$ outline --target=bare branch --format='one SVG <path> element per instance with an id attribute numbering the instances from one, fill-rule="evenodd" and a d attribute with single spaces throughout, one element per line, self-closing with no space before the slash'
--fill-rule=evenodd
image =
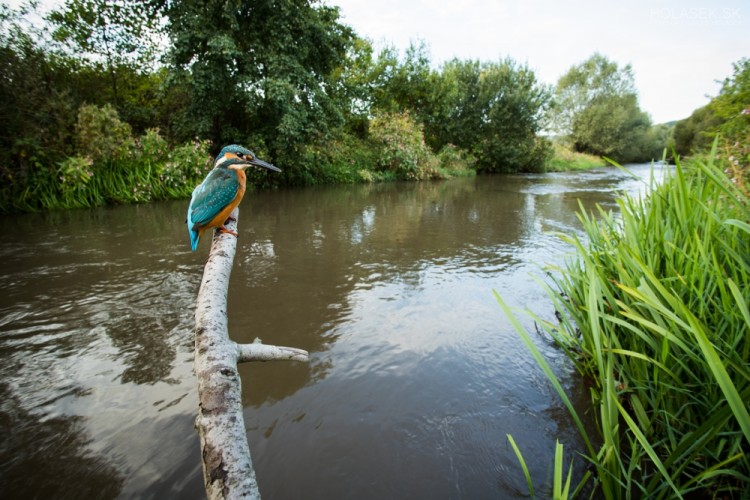
<path id="1" fill-rule="evenodd" d="M 309 360 L 307 351 L 301 349 L 281 346 L 265 345 L 256 340 L 253 344 L 236 344 L 238 351 L 238 362 L 259 361 L 284 360 L 305 361 Z"/>
<path id="2" fill-rule="evenodd" d="M 280 359 L 307 361 L 307 352 L 299 349 L 263 345 L 259 343 L 239 345 L 229 339 L 227 320 L 227 291 L 237 243 L 235 236 L 217 231 L 214 237 L 197 299 L 195 337 L 195 370 L 198 382 L 199 410 L 195 425 L 199 433 L 204 474 L 204 484 L 209 499 L 240 498 L 260 499 L 260 495 L 252 464 L 243 416 L 241 393 L 241 383 L 237 368 L 238 361 Z M 227 229 L 237 232 L 237 210 L 226 225 Z"/>

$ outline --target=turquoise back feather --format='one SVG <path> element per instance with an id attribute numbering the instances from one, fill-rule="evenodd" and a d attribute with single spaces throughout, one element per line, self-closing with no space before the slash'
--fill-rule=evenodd
<path id="1" fill-rule="evenodd" d="M 225 168 L 216 168 L 210 172 L 201 184 L 193 191 L 187 215 L 187 226 L 193 251 L 197 250 L 200 234 L 200 229 L 206 225 L 222 211 L 226 206 L 230 204 L 237 194 L 239 183 L 237 173 L 233 170 Z"/>

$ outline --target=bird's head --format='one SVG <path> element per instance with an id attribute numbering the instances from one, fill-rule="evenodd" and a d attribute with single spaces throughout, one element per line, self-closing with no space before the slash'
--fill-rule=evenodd
<path id="1" fill-rule="evenodd" d="M 243 169 L 253 166 L 260 167 L 279 172 L 282 172 L 279 168 L 258 158 L 253 152 L 241 146 L 235 144 L 226 146 L 221 150 L 214 163 L 214 168 Z"/>

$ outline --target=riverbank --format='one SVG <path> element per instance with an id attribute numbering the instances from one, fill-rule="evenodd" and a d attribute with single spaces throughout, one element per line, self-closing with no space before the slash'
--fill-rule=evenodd
<path id="1" fill-rule="evenodd" d="M 550 172 L 573 171 L 590 169 L 607 165 L 607 162 L 600 157 L 583 153 L 576 152 L 558 143 L 553 143 L 553 153 L 545 165 L 545 171 Z"/>
<path id="2" fill-rule="evenodd" d="M 729 179 L 730 163 L 713 155 L 684 164 L 677 160 L 674 172 L 661 184 L 652 181 L 647 198 L 627 197 L 620 200 L 621 218 L 608 213 L 582 214 L 588 242 L 571 235 L 563 238 L 576 248 L 576 257 L 558 270 L 548 291 L 561 323 L 538 322 L 566 353 L 590 388 L 598 427 L 595 433 L 579 424 L 579 430 L 587 445 L 587 458 L 594 464 L 594 488 L 600 488 L 606 498 L 619 498 L 622 493 L 635 491 L 650 498 L 668 498 L 690 494 L 712 497 L 740 498 L 750 485 L 750 460 L 746 452 L 750 438 L 750 418 L 746 402 L 750 396 L 750 339 L 747 334 L 750 323 L 750 209 L 742 178 Z M 544 368 L 546 361 L 536 351 L 535 358 Z M 562 399 L 567 400 L 559 384 L 553 380 Z M 574 408 L 567 406 L 579 423 Z M 526 340 L 529 334 L 517 327 Z M 599 450 L 591 445 L 601 441 Z"/>
<path id="3" fill-rule="evenodd" d="M 136 139 L 125 132 L 120 136 L 94 138 L 80 155 L 63 159 L 56 165 L 31 167 L 23 179 L 12 179 L 0 188 L 0 214 L 72 209 L 187 198 L 212 167 L 209 141 L 196 141 L 171 148 L 157 130 L 151 130 Z M 303 154 L 307 166 L 304 177 L 288 179 L 282 175 L 270 177 L 264 173 L 248 172 L 248 183 L 258 188 L 276 187 L 280 184 L 327 185 L 399 181 L 442 180 L 476 175 L 476 157 L 450 144 L 434 154 L 425 144 L 421 132 L 408 123 L 400 124 L 395 119 L 376 132 L 369 141 L 349 136 L 320 145 L 307 147 Z M 597 157 L 574 152 L 554 143 L 551 154 L 539 171 L 573 171 L 604 166 L 605 162 Z M 121 123 L 115 114 L 107 117 L 114 130 Z M 95 112 L 107 113 L 107 108 Z"/>

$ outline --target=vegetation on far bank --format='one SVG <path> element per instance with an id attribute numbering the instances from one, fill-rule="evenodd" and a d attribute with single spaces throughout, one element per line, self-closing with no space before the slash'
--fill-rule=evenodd
<path id="1" fill-rule="evenodd" d="M 558 172 L 565 171 L 584 170 L 609 165 L 601 157 L 585 153 L 578 152 L 562 144 L 556 142 L 553 145 L 553 153 L 547 161 L 545 170 L 549 172 Z"/>
<path id="2" fill-rule="evenodd" d="M 555 89 L 540 82 L 529 67 L 507 58 L 492 62 L 454 59 L 434 68 L 426 44 L 417 42 L 402 54 L 390 46 L 379 50 L 340 21 L 338 8 L 307 0 L 244 4 L 239 9 L 220 9 L 201 1 L 67 0 L 50 13 L 35 13 L 33 6 L 14 10 L 0 3 L 0 73 L 0 114 L 5 129 L 0 137 L 0 213 L 5 212 L 132 202 L 183 196 L 204 176 L 207 157 L 228 143 L 242 143 L 283 169 L 282 175 L 257 175 L 252 181 L 259 186 L 432 179 L 477 173 L 538 172 L 582 164 L 543 135 L 554 129 L 575 151 L 627 161 L 658 159 L 667 141 L 639 108 L 632 71 L 596 54 L 564 75 Z M 112 135 L 115 146 L 94 152 L 85 142 L 93 129 L 100 136 Z M 118 124 L 114 130 L 96 125 L 97 119 Z M 615 148 L 603 147 L 612 137 L 624 138 Z"/>

